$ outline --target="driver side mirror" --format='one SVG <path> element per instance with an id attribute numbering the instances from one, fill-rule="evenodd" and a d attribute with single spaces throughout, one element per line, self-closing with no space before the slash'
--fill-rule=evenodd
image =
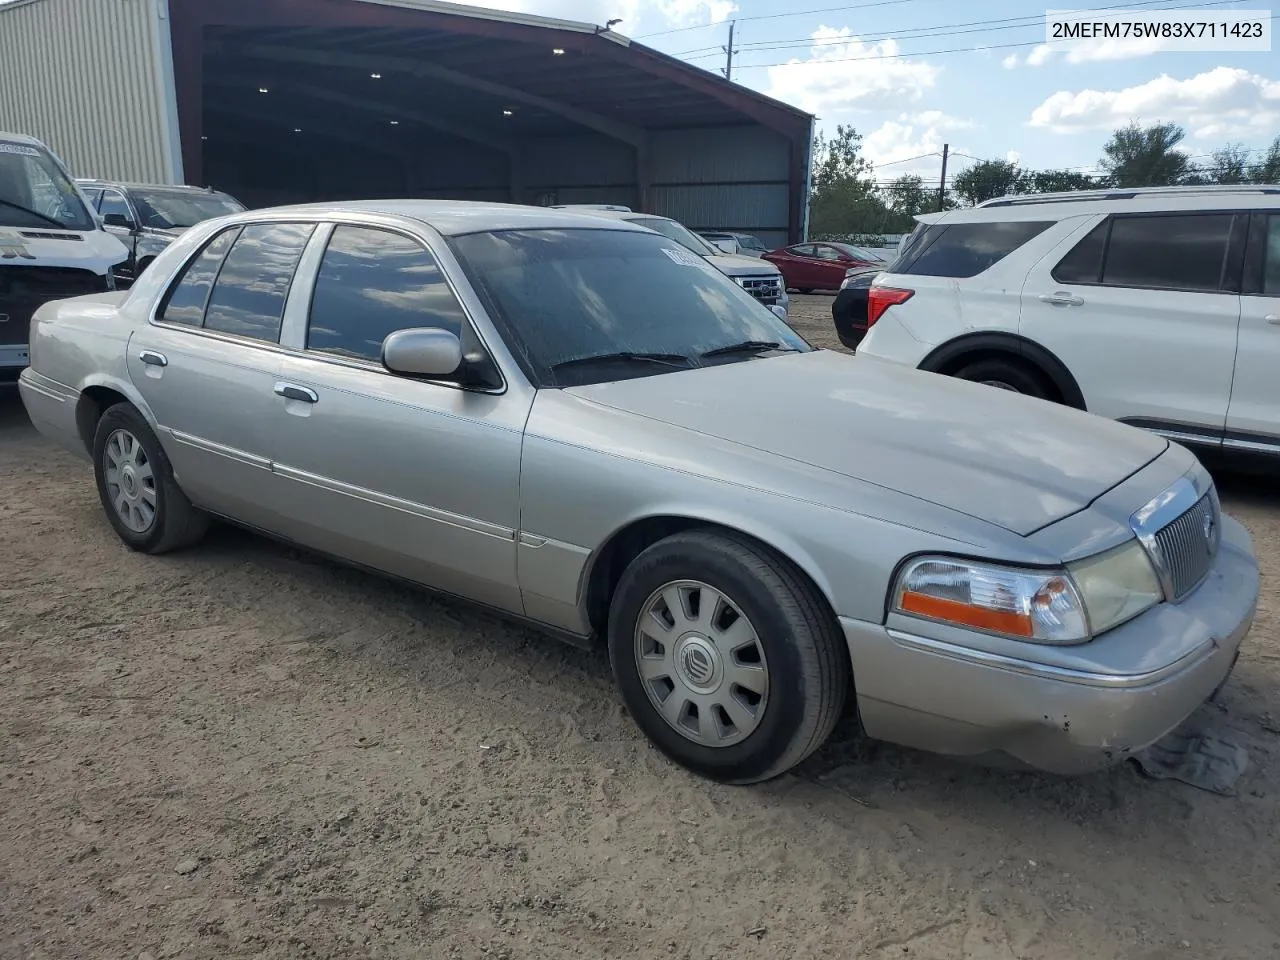
<path id="1" fill-rule="evenodd" d="M 126 215 L 117 213 L 109 213 L 104 215 L 103 221 L 106 226 L 132 230 L 136 229 L 135 225 Z"/>
<path id="2" fill-rule="evenodd" d="M 455 334 L 440 328 L 412 328 L 393 332 L 384 339 L 382 350 L 382 362 L 387 369 L 394 373 L 439 378 L 449 378 L 458 375 L 463 359 L 461 342 Z"/>

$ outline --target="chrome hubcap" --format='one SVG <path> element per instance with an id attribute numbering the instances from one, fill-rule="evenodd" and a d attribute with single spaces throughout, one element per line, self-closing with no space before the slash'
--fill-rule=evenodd
<path id="1" fill-rule="evenodd" d="M 155 482 L 152 466 L 140 442 L 128 430 L 115 430 L 108 438 L 103 455 L 104 477 L 109 499 L 118 516 L 128 529 L 137 533 L 146 533 L 155 521 L 157 502 Z"/>
<path id="2" fill-rule="evenodd" d="M 685 738 L 705 746 L 726 747 L 745 739 L 758 727 L 766 708 L 769 689 L 768 665 L 758 635 L 738 605 L 718 589 L 700 581 L 682 580 L 666 584 L 650 596 L 642 606 L 635 633 L 635 660 L 646 694 L 665 721 Z"/>

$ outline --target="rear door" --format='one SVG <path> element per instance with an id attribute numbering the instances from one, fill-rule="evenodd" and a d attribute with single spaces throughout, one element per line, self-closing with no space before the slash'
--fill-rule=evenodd
<path id="1" fill-rule="evenodd" d="M 269 530 L 276 530 L 280 485 L 271 472 L 269 425 L 279 406 L 273 390 L 282 355 L 278 341 L 295 270 L 314 223 L 257 223 L 221 230 L 195 255 L 160 301 L 152 322 L 134 332 L 127 351 L 129 375 L 157 418 L 162 441 L 181 487 L 202 507 Z"/>
<path id="2" fill-rule="evenodd" d="M 1225 442 L 1228 447 L 1280 455 L 1280 212 L 1253 213 L 1249 236 L 1241 301 L 1241 313 L 1234 379 L 1227 419 Z"/>
<path id="3" fill-rule="evenodd" d="M 1156 430 L 1178 439 L 1215 444 L 1221 441 L 1230 396 L 1240 312 L 1239 286 L 1247 213 L 1198 212 L 1117 214 L 1102 218 L 1083 218 L 1079 227 L 1031 268 L 1023 288 L 1019 321 L 1021 334 L 1050 350 L 1069 370 L 1081 389 L 1088 411 Z"/>
<path id="4" fill-rule="evenodd" d="M 816 259 L 814 263 L 814 284 L 816 288 L 831 290 L 838 289 L 844 278 L 845 272 L 850 264 L 845 254 L 837 248 L 828 244 L 818 244 L 815 249 Z"/>

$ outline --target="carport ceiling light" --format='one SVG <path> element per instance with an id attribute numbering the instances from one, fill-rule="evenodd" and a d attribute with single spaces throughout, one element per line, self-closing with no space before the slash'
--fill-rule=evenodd
<path id="1" fill-rule="evenodd" d="M 557 47 L 552 50 L 553 55 L 558 56 L 564 55 L 565 51 L 563 48 L 559 48 Z"/>
<path id="2" fill-rule="evenodd" d="M 390 125 L 399 125 L 399 121 L 397 120 L 391 120 L 389 121 Z"/>
<path id="3" fill-rule="evenodd" d="M 383 74 L 375 72 L 370 74 L 370 77 L 374 79 L 381 79 Z"/>
<path id="4" fill-rule="evenodd" d="M 265 87 L 260 87 L 257 91 L 261 94 L 267 94 L 269 91 L 269 89 Z"/>
<path id="5" fill-rule="evenodd" d="M 504 108 L 502 112 L 504 116 L 509 117 L 513 115 L 513 110 L 509 108 Z"/>

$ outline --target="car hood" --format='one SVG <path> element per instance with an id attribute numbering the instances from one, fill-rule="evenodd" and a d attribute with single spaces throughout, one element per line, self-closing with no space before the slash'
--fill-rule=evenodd
<path id="1" fill-rule="evenodd" d="M 715 256 L 707 257 L 707 260 L 721 272 L 729 276 L 743 276 L 780 275 L 780 270 L 776 265 L 760 258 L 737 255 L 722 254 Z"/>
<path id="2" fill-rule="evenodd" d="M 592 403 L 742 445 L 914 497 L 999 526 L 1024 536 L 1077 512 L 1158 457 L 1169 445 L 1162 437 L 1059 405 L 880 361 L 822 350 L 809 353 L 766 357 L 700 369 L 566 389 L 566 393 Z"/>

